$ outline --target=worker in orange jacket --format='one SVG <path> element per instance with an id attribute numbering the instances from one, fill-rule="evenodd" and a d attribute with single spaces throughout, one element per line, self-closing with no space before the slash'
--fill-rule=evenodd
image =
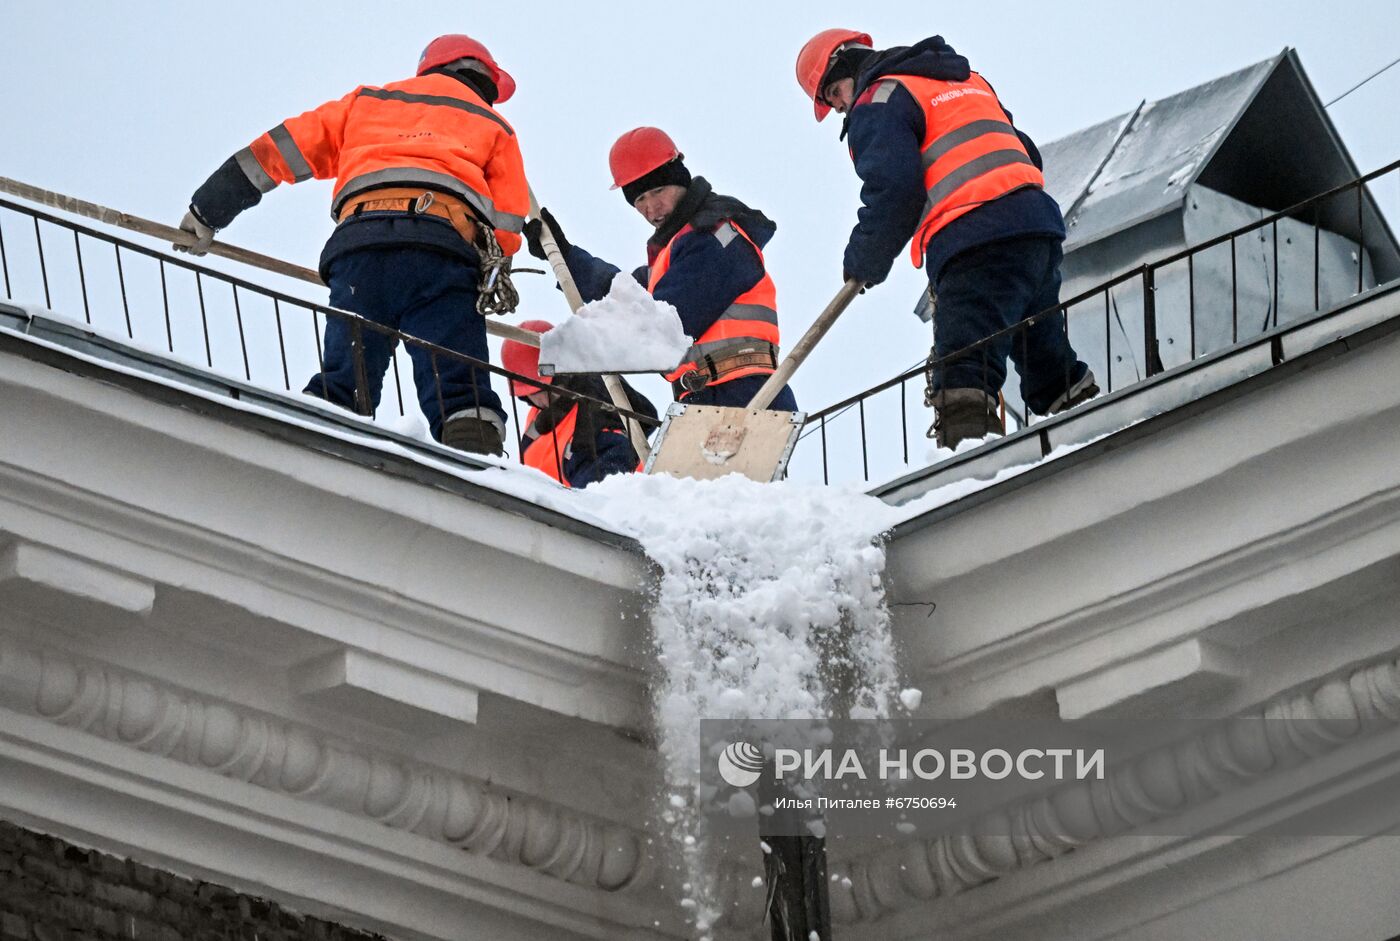
<path id="1" fill-rule="evenodd" d="M 996 398 L 1005 379 L 1008 354 L 1019 369 L 1023 399 L 1032 412 L 1052 415 L 1097 394 L 1094 377 L 1067 340 L 1063 313 L 1039 317 L 1027 326 L 987 343 L 988 338 L 1058 305 L 1064 224 L 1057 202 L 1045 192 L 1038 151 L 1030 138 L 1018 130 L 990 84 L 939 36 L 908 46 L 876 51 L 869 33 L 831 28 L 816 35 L 798 52 L 797 77 L 820 122 L 833 108 L 846 116 L 842 130 L 861 184 L 862 205 L 844 255 L 843 277 L 878 285 L 906 242 L 915 267 L 925 266 L 936 299 L 934 350 L 930 358 L 928 400 L 936 415 L 930 434 L 941 446 L 954 447 L 960 440 L 1004 432 Z"/>
<path id="2" fill-rule="evenodd" d="M 320 274 L 329 286 L 331 306 L 482 362 L 489 360 L 484 318 L 476 311 L 483 251 L 495 244 L 506 257 L 517 252 L 529 204 L 528 186 L 514 129 L 493 107 L 513 95 L 515 83 L 480 42 L 463 35 L 444 35 L 432 41 L 422 53 L 415 77 L 380 87 L 363 85 L 341 98 L 283 122 L 231 157 L 196 191 L 180 227 L 197 238 L 187 250 L 203 255 L 214 235 L 279 184 L 314 179 L 335 179 L 331 210 L 337 225 L 320 258 Z M 478 453 L 501 453 L 505 415 L 485 369 L 408 343 L 420 403 L 434 437 L 451 447 Z M 355 320 L 331 315 L 327 320 L 322 368 L 303 391 L 344 407 L 370 411 L 376 406 L 396 340 L 366 324 L 358 324 L 364 342 L 361 364 L 354 353 Z"/>

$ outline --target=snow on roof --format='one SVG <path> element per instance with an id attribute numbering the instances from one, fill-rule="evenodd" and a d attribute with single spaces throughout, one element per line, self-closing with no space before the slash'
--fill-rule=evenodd
<path id="1" fill-rule="evenodd" d="M 1277 66 L 1290 54 L 1286 51 L 1274 57 L 1161 100 L 1142 103 L 1134 110 L 1041 146 L 1048 190 L 1064 211 L 1069 232 L 1067 251 L 1165 213 L 1181 204 L 1185 194 Z"/>

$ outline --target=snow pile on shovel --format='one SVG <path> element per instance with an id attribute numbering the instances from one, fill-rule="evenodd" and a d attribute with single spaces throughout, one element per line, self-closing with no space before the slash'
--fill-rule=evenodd
<path id="1" fill-rule="evenodd" d="M 630 275 L 620 273 L 614 278 L 607 297 L 583 305 L 573 316 L 542 335 L 540 361 L 556 373 L 589 373 L 668 372 L 679 364 L 692 341 L 685 333 L 675 308 L 668 303 L 657 301 Z"/>
<path id="2" fill-rule="evenodd" d="M 700 788 L 702 761 L 698 722 L 702 719 L 814 719 L 827 716 L 833 699 L 852 705 L 852 717 L 880 717 L 897 708 L 897 673 L 881 576 L 886 561 L 878 536 L 895 521 L 890 507 L 855 490 L 785 483 L 759 484 L 734 474 L 709 482 L 660 476 L 617 475 L 579 494 L 598 515 L 634 533 L 662 573 L 651 618 L 658 657 L 665 675 L 654 695 L 670 794 L 663 816 L 686 863 L 684 904 L 696 920 L 698 936 L 706 938 L 721 912 L 713 866 L 705 863 L 705 837 L 693 807 Z"/>

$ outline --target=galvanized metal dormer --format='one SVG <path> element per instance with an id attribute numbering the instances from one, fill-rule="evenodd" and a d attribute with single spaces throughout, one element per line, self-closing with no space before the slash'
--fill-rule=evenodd
<path id="1" fill-rule="evenodd" d="M 1202 243 L 1350 181 L 1360 175 L 1292 48 L 1273 58 L 1164 99 L 1142 103 L 1133 111 L 1043 146 L 1047 186 L 1064 211 L 1068 231 L 1062 297 L 1068 299 L 1124 271 Z M 1158 341 L 1164 367 L 1228 345 L 1331 305 L 1400 274 L 1400 247 L 1369 192 L 1341 196 L 1313 213 L 1207 251 L 1158 275 L 1155 286 Z M 1071 316 L 1072 339 L 1102 378 L 1111 367 L 1115 387 L 1142 376 L 1142 287 L 1130 282 L 1113 293 L 1108 317 Z"/>

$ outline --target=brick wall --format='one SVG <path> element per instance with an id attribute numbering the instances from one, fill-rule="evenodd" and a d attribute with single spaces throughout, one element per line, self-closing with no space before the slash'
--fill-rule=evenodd
<path id="1" fill-rule="evenodd" d="M 0 821 L 0 941 L 86 941 L 90 939 L 123 939 L 133 941 L 384 941 L 380 936 L 297 914 L 271 902 L 210 883 L 185 878 L 128 860 L 86 849 Z"/>

